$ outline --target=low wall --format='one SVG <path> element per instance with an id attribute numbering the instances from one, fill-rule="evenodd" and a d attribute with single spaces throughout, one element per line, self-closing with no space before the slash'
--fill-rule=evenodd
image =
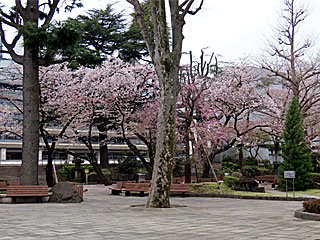
<path id="1" fill-rule="evenodd" d="M 9 181 L 20 181 L 21 170 L 21 166 L 0 166 L 0 178 L 4 178 L 8 180 Z M 44 185 L 46 185 L 46 181 L 45 170 L 43 166 L 39 166 L 38 169 L 38 178 L 39 184 Z"/>

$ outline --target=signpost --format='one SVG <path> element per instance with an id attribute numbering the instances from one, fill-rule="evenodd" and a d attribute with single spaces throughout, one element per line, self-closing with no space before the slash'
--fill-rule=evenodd
<path id="1" fill-rule="evenodd" d="M 287 183 L 287 179 L 293 179 L 293 197 L 295 197 L 294 187 L 295 171 L 284 171 L 284 177 L 286 180 L 286 197 L 288 197 L 288 190 Z"/>

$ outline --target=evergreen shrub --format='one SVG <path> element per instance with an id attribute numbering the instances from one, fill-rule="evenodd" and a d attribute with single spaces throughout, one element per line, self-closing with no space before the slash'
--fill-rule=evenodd
<path id="1" fill-rule="evenodd" d="M 315 200 L 311 200 L 303 202 L 303 206 L 304 208 L 307 212 L 320 214 L 320 199 L 313 199 Z"/>

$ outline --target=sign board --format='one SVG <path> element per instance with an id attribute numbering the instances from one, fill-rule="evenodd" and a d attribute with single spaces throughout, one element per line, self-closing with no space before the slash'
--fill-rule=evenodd
<path id="1" fill-rule="evenodd" d="M 290 178 L 294 179 L 295 177 L 295 171 L 284 171 L 284 178 Z"/>

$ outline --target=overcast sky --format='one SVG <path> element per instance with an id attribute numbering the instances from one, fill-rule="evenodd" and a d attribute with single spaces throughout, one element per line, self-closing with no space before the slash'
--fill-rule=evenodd
<path id="1" fill-rule="evenodd" d="M 189 15 L 186 19 L 186 24 L 184 30 L 185 38 L 183 44 L 183 50 L 187 52 L 191 51 L 197 56 L 202 48 L 206 48 L 208 53 L 214 52 L 219 55 L 221 60 L 230 61 L 249 56 L 254 57 L 258 55 L 266 45 L 266 41 L 272 36 L 273 29 L 277 24 L 283 4 L 283 0 L 205 0 L 202 10 L 198 12 L 198 14 L 194 16 Z M 305 35 L 312 36 L 320 41 L 320 0 L 300 0 L 303 4 L 307 4 L 310 11 L 310 15 L 301 30 Z M 132 7 L 124 0 L 111 0 L 118 11 L 123 10 L 128 13 L 132 12 Z M 106 1 L 88 0 L 84 0 L 85 9 L 90 8 L 103 8 Z"/>
<path id="2" fill-rule="evenodd" d="M 234 60 L 248 56 L 256 57 L 266 44 L 266 40 L 271 38 L 272 32 L 272 26 L 276 26 L 280 15 L 280 11 L 283 6 L 283 0 L 204 0 L 204 4 L 202 9 L 196 16 L 187 16 L 184 31 L 185 38 L 183 44 L 183 50 L 187 52 L 192 51 L 195 55 L 199 55 L 201 48 L 207 48 L 208 53 L 214 52 L 220 56 L 219 59 L 226 61 Z M 300 0 L 303 4 L 307 4 L 310 11 L 310 15 L 305 23 L 304 28 L 300 30 L 306 35 L 311 35 L 320 42 L 320 0 Z M 86 9 L 98 8 L 104 8 L 106 3 L 115 2 L 114 6 L 117 11 L 123 11 L 128 14 L 132 11 L 132 7 L 124 0 L 83 0 L 84 8 L 80 10 L 74 11 L 72 15 L 69 14 L 64 16 L 74 16 L 80 13 L 84 13 Z M 0 1 L 4 3 L 14 2 L 13 0 Z"/>

